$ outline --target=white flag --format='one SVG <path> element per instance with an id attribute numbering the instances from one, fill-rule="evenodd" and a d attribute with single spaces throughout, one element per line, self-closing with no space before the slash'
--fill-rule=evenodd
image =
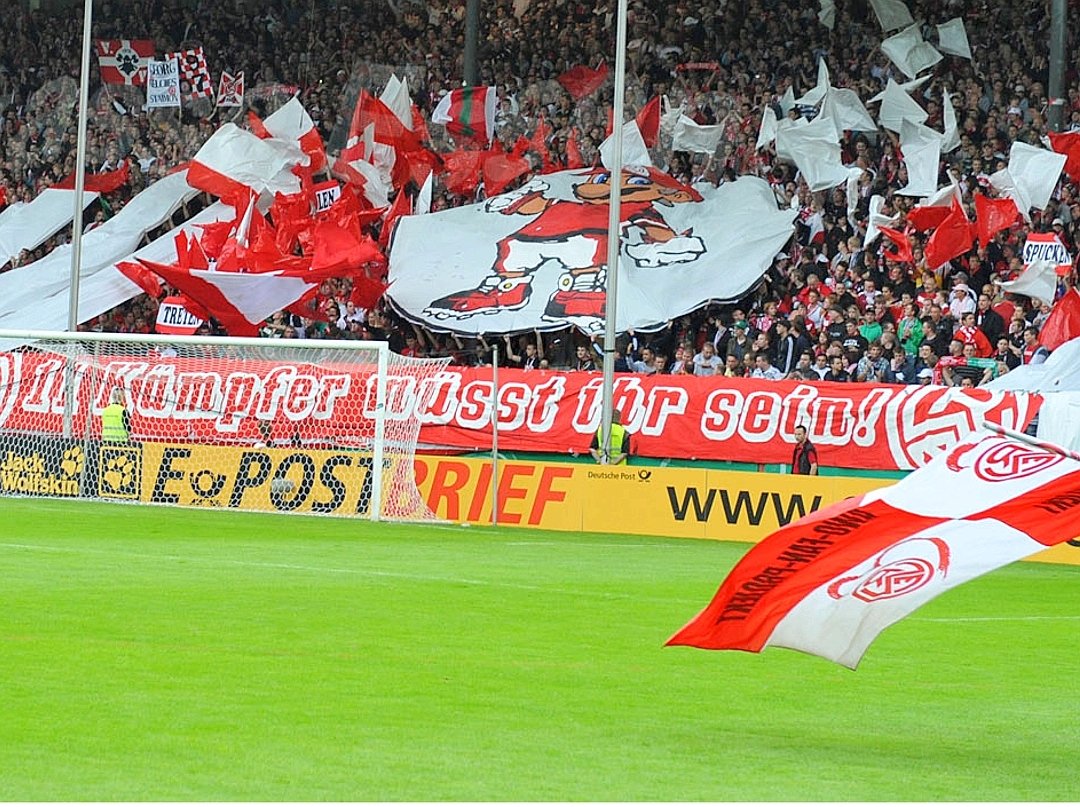
<path id="1" fill-rule="evenodd" d="M 908 176 L 908 185 L 896 191 L 899 195 L 923 197 L 933 194 L 937 191 L 942 135 L 928 127 L 905 120 L 901 127 L 901 149 Z"/>
<path id="2" fill-rule="evenodd" d="M 898 213 L 890 217 L 881 213 L 885 201 L 884 197 L 875 194 L 871 197 L 869 205 L 869 215 L 867 221 L 867 228 L 863 244 L 865 250 L 880 234 L 879 226 L 894 227 L 898 220 Z"/>
<path id="3" fill-rule="evenodd" d="M 685 115 L 680 115 L 674 131 L 672 149 L 676 151 L 685 151 L 708 154 L 714 154 L 719 143 L 723 138 L 723 125 L 701 126 Z"/>
<path id="4" fill-rule="evenodd" d="M 914 22 L 912 15 L 906 5 L 900 0 L 871 0 L 871 4 L 882 28 L 886 32 L 907 26 Z"/>
<path id="5" fill-rule="evenodd" d="M 815 106 L 821 102 L 830 86 L 830 76 L 827 64 L 824 58 L 818 59 L 817 74 L 817 85 L 806 93 L 794 102 L 801 106 Z"/>
<path id="6" fill-rule="evenodd" d="M 177 108 L 181 106 L 180 91 L 179 66 L 176 57 L 170 59 L 160 60 L 149 59 L 147 63 L 147 109 L 164 108 Z"/>
<path id="7" fill-rule="evenodd" d="M 851 89 L 830 87 L 827 91 L 819 114 L 831 117 L 838 132 L 847 130 L 851 131 L 874 132 L 878 127 L 861 101 L 857 93 Z"/>
<path id="8" fill-rule="evenodd" d="M 903 120 L 907 120 L 917 124 L 922 124 L 927 120 L 928 116 L 927 112 L 919 106 L 903 87 L 890 78 L 882 95 L 882 103 L 878 118 L 880 125 L 899 134 Z"/>
<path id="9" fill-rule="evenodd" d="M 408 88 L 407 79 L 398 80 L 396 74 L 392 74 L 383 92 L 380 96 L 380 100 L 390 109 L 406 129 L 413 130 L 412 103 Z"/>
<path id="10" fill-rule="evenodd" d="M 917 24 L 913 24 L 904 30 L 884 40 L 881 44 L 881 49 L 898 68 L 910 78 L 914 78 L 920 73 L 942 60 L 943 56 L 929 43 L 924 40 Z"/>
<path id="11" fill-rule="evenodd" d="M 624 123 L 621 130 L 622 142 L 622 158 L 621 165 L 626 166 L 637 166 L 648 167 L 652 165 L 651 159 L 636 120 L 632 119 Z M 610 170 L 614 157 L 615 141 L 613 133 L 600 144 L 599 151 L 602 164 Z"/>
<path id="12" fill-rule="evenodd" d="M 944 131 L 941 148 L 942 153 L 949 153 L 960 145 L 960 139 L 957 120 L 955 110 L 949 92 L 947 91 L 943 93 L 943 115 Z"/>
<path id="13" fill-rule="evenodd" d="M 964 24 L 961 18 L 957 17 L 945 23 L 937 25 L 938 37 L 938 47 L 941 52 L 971 60 L 972 56 L 969 43 Z"/>
<path id="14" fill-rule="evenodd" d="M 1002 194 L 1013 199 L 1024 218 L 1030 223 L 1029 208 L 1045 209 L 1067 159 L 1067 155 L 1031 146 L 1016 140 L 1011 147 L 1008 168 L 996 172 L 990 176 L 990 184 Z"/>
<path id="15" fill-rule="evenodd" d="M 778 120 L 772 106 L 766 106 L 763 113 L 758 136 L 756 143 L 756 149 L 759 150 L 767 146 L 775 140 L 778 126 Z"/>
<path id="16" fill-rule="evenodd" d="M 414 214 L 416 215 L 431 213 L 431 206 L 433 190 L 433 172 L 429 172 L 419 192 L 416 200 Z"/>
<path id="17" fill-rule="evenodd" d="M 782 97 L 778 101 L 782 114 L 786 117 L 796 105 L 793 89 L 792 85 L 789 85 Z"/>
<path id="18" fill-rule="evenodd" d="M 777 131 L 777 153 L 782 150 L 790 155 L 812 191 L 825 190 L 847 182 L 849 172 L 841 162 L 841 152 L 838 134 L 831 118 L 819 115 L 814 121 L 805 126 L 785 127 Z"/>
<path id="19" fill-rule="evenodd" d="M 820 0 L 820 9 L 817 14 L 820 23 L 832 31 L 835 26 L 835 16 L 836 12 L 834 0 Z"/>
<path id="20" fill-rule="evenodd" d="M 1025 295 L 1041 302 L 1052 304 L 1056 293 L 1058 280 L 1055 263 L 1045 258 L 1032 262 L 1016 280 L 998 283 L 1003 290 L 1008 293 Z"/>

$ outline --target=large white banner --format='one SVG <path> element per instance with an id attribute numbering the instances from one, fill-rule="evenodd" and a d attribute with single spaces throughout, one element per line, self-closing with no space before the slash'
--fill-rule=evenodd
<path id="1" fill-rule="evenodd" d="M 594 171 L 564 171 L 535 178 L 521 188 L 478 204 L 431 214 L 399 218 L 389 257 L 389 298 L 403 314 L 434 329 L 466 334 L 560 328 L 570 323 L 592 334 L 604 330 L 608 208 L 608 174 Z M 766 181 L 746 176 L 718 187 L 688 189 L 655 169 L 627 169 L 623 175 L 621 213 L 622 222 L 617 329 L 649 329 L 713 301 L 735 300 L 755 284 L 793 233 L 793 210 L 779 210 Z"/>
<path id="2" fill-rule="evenodd" d="M 179 67 L 175 57 L 170 59 L 160 60 L 149 60 L 147 70 L 147 109 L 164 108 L 177 108 L 181 107 L 180 92 Z"/>

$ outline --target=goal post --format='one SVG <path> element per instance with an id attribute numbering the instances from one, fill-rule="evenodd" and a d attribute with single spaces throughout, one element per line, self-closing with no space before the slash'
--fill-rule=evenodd
<path id="1" fill-rule="evenodd" d="M 210 337 L 0 330 L 0 495 L 60 497 L 138 503 L 411 520 L 434 519 L 416 485 L 414 461 L 423 410 L 435 394 L 448 359 L 417 359 L 393 354 L 384 341 Z"/>

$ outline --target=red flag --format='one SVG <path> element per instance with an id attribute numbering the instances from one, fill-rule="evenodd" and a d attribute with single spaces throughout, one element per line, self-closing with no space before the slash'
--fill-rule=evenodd
<path id="1" fill-rule="evenodd" d="M 566 144 L 566 153 L 567 163 L 566 167 L 569 169 L 579 169 L 584 167 L 584 162 L 578 142 L 579 130 L 575 127 L 571 129 Z"/>
<path id="2" fill-rule="evenodd" d="M 264 123 L 260 117 L 253 111 L 249 109 L 247 117 L 250 131 L 261 139 L 268 139 L 273 136 L 266 128 Z"/>
<path id="3" fill-rule="evenodd" d="M 146 85 L 147 62 L 154 56 L 155 48 L 153 40 L 123 40 L 96 40 L 95 45 L 102 82 L 107 84 Z"/>
<path id="4" fill-rule="evenodd" d="M 203 251 L 211 258 L 216 259 L 220 254 L 234 225 L 234 221 L 228 220 L 194 225 L 202 230 L 203 234 L 200 240 Z"/>
<path id="5" fill-rule="evenodd" d="M 1052 150 L 1058 153 L 1067 155 L 1067 159 L 1063 170 L 1072 182 L 1080 182 L 1080 133 L 1073 132 L 1065 133 L 1057 133 L 1050 131 L 1049 138 Z"/>
<path id="6" fill-rule="evenodd" d="M 530 149 L 535 152 L 540 156 L 542 163 L 541 171 L 544 173 L 551 171 L 556 170 L 558 166 L 556 166 L 551 157 L 550 152 L 547 146 L 547 139 L 550 135 L 550 131 L 546 124 L 545 118 L 541 116 L 538 121 L 536 128 L 530 141 Z"/>
<path id="7" fill-rule="evenodd" d="M 1055 303 L 1048 318 L 1039 333 L 1039 342 L 1051 351 L 1068 341 L 1080 336 L 1080 293 L 1074 288 L 1070 288 L 1061 299 Z"/>
<path id="8" fill-rule="evenodd" d="M 127 261 L 121 261 L 116 264 L 116 268 L 129 280 L 134 283 L 146 294 L 155 298 L 161 294 L 161 282 L 158 277 L 140 264 Z"/>
<path id="9" fill-rule="evenodd" d="M 311 267 L 313 271 L 329 271 L 342 275 L 355 273 L 366 263 L 384 261 L 384 256 L 376 244 L 368 237 L 359 235 L 358 231 L 341 227 L 330 221 L 320 221 L 315 226 L 313 232 L 313 249 Z"/>
<path id="10" fill-rule="evenodd" d="M 818 655 L 854 669 L 878 634 L 938 595 L 973 578 L 1064 541 L 1075 533 L 1075 515 L 1067 508 L 1045 506 L 1080 485 L 1080 465 L 1057 452 L 981 430 L 895 484 L 869 495 L 852 498 L 815 512 L 777 530 L 749 550 L 731 571 L 708 606 L 667 643 L 677 645 L 758 652 L 767 647 L 784 647 Z"/>
<path id="11" fill-rule="evenodd" d="M 936 268 L 961 255 L 971 249 L 973 238 L 972 227 L 962 207 L 954 200 L 947 216 L 932 234 L 925 247 L 925 259 L 928 267 Z"/>
<path id="12" fill-rule="evenodd" d="M 470 196 L 474 193 L 480 182 L 483 163 L 489 152 L 484 151 L 465 150 L 458 150 L 444 155 L 444 163 L 448 172 L 445 182 L 447 189 L 456 195 Z"/>
<path id="13" fill-rule="evenodd" d="M 530 170 L 527 160 L 508 154 L 500 154 L 496 153 L 484 160 L 483 169 L 485 195 L 489 197 L 497 195 L 513 181 Z"/>
<path id="14" fill-rule="evenodd" d="M 411 202 L 404 190 L 400 190 L 387 211 L 379 235 L 379 246 L 385 249 L 389 243 L 390 235 L 394 224 L 399 217 L 411 214 Z"/>
<path id="15" fill-rule="evenodd" d="M 976 213 L 976 224 L 979 243 L 985 247 L 992 239 L 996 233 L 1011 226 L 1020 214 L 1014 201 L 1009 198 L 991 199 L 980 193 L 976 192 L 974 196 L 974 202 Z"/>
<path id="16" fill-rule="evenodd" d="M 607 64 L 602 62 L 595 70 L 583 65 L 578 65 L 559 75 L 556 80 L 571 94 L 575 101 L 580 100 L 594 92 L 606 81 L 609 71 Z"/>
<path id="17" fill-rule="evenodd" d="M 659 139 L 660 117 L 660 96 L 653 96 L 639 111 L 635 119 L 646 146 L 650 148 L 655 147 Z"/>
<path id="18" fill-rule="evenodd" d="M 350 297 L 350 301 L 357 307 L 364 310 L 369 310 L 375 307 L 389 286 L 380 280 L 371 278 L 365 273 L 361 273 L 353 278 L 353 285 Z"/>
<path id="19" fill-rule="evenodd" d="M 878 227 L 879 231 L 893 242 L 896 247 L 895 251 L 885 251 L 884 256 L 889 260 L 901 262 L 914 263 L 915 261 L 908 236 L 892 228 L 879 225 Z"/>
<path id="20" fill-rule="evenodd" d="M 376 142 L 382 143 L 407 152 L 421 149 L 422 145 L 417 134 L 405 127 L 394 113 L 384 102 L 361 89 L 350 126 L 347 147 L 354 144 L 354 139 L 361 143 L 364 130 L 369 123 L 375 123 L 374 138 Z"/>
<path id="21" fill-rule="evenodd" d="M 130 164 L 125 160 L 119 168 L 112 171 L 85 175 L 84 180 L 84 188 L 85 192 L 111 193 L 128 183 L 130 176 Z M 52 186 L 59 189 L 74 189 L 76 180 L 74 172 Z"/>
<path id="22" fill-rule="evenodd" d="M 919 205 L 912 208 L 906 215 L 906 223 L 918 231 L 923 232 L 937 228 L 950 214 L 950 207 L 946 206 Z"/>

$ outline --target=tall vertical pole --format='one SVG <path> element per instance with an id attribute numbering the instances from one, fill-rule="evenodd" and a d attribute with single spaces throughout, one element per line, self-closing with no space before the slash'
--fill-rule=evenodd
<path id="1" fill-rule="evenodd" d="M 499 468 L 498 457 L 498 436 L 499 416 L 498 411 L 499 389 L 498 371 L 499 361 L 499 351 L 498 344 L 495 344 L 493 349 L 492 368 L 492 398 L 491 402 L 492 410 L 491 418 L 492 428 L 492 467 L 491 482 L 492 504 L 492 524 L 497 526 L 499 522 L 498 473 Z"/>
<path id="2" fill-rule="evenodd" d="M 477 56 L 479 32 L 480 6 L 480 0 L 466 0 L 464 43 L 464 82 L 466 86 L 476 86 L 479 82 L 477 62 Z"/>
<path id="3" fill-rule="evenodd" d="M 73 222 L 67 331 L 76 332 L 79 324 L 79 305 L 83 218 L 83 200 L 85 188 L 85 172 L 91 38 L 92 20 L 92 0 L 84 0 L 84 13 L 78 112 Z M 73 437 L 73 420 L 75 389 L 75 369 L 71 357 L 65 361 L 64 382 L 64 409 L 62 417 L 63 435 L 67 438 Z"/>
<path id="4" fill-rule="evenodd" d="M 615 342 L 617 333 L 617 294 L 621 240 L 621 184 L 623 149 L 622 132 L 624 112 L 626 57 L 627 0 L 618 0 L 613 110 L 613 127 L 614 147 L 611 159 L 607 255 L 606 282 L 605 325 L 602 368 L 603 372 L 601 437 L 600 444 L 603 463 L 608 463 L 612 454 L 611 435 L 613 396 Z"/>
<path id="5" fill-rule="evenodd" d="M 78 110 L 77 139 L 75 177 L 74 207 L 69 297 L 68 331 L 76 332 L 79 322 L 78 310 L 83 220 L 83 199 L 85 187 L 85 171 L 91 38 L 92 18 L 92 0 L 84 0 L 84 15 Z"/>
<path id="6" fill-rule="evenodd" d="M 1049 71 L 1049 78 L 1047 90 L 1050 104 L 1048 112 L 1048 122 L 1052 131 L 1058 132 L 1062 131 L 1063 125 L 1065 94 L 1064 80 L 1066 35 L 1066 0 L 1051 0 Z"/>

